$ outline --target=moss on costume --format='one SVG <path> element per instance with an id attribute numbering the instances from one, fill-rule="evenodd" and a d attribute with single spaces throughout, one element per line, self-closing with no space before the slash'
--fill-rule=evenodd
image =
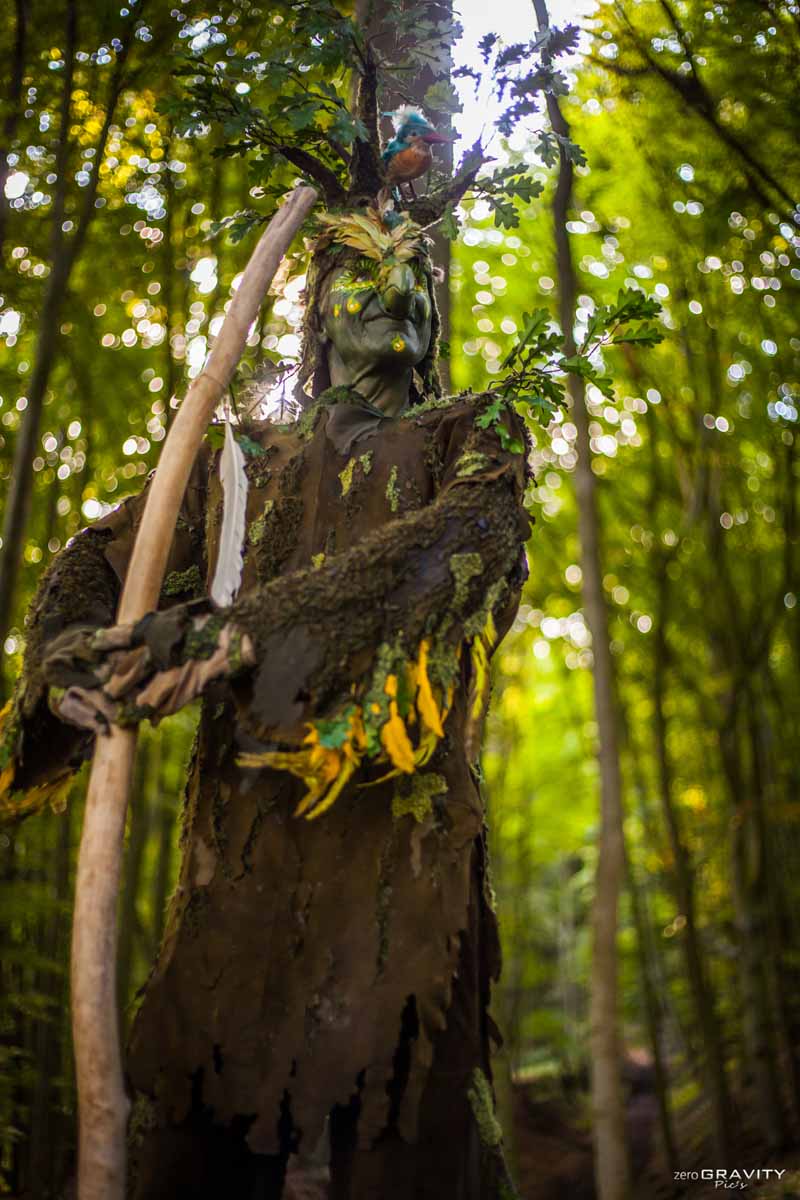
<path id="1" fill-rule="evenodd" d="M 278 576 L 284 563 L 295 547 L 304 509 L 301 493 L 302 478 L 306 467 L 304 455 L 299 453 L 284 469 L 281 476 L 279 497 L 267 503 L 261 516 L 250 527 L 250 541 L 253 546 L 257 576 L 260 582 L 266 583 Z"/>
<path id="2" fill-rule="evenodd" d="M 467 478 L 481 471 L 485 470 L 489 463 L 487 456 L 481 452 L 472 450 L 462 454 L 457 463 L 456 474 L 456 478 Z"/>
<path id="3" fill-rule="evenodd" d="M 417 823 L 423 823 L 433 810 L 433 798 L 447 793 L 447 782 L 443 775 L 432 773 L 417 773 L 408 780 L 399 781 L 395 789 L 392 801 L 392 811 L 394 818 L 398 820 L 407 815 L 411 815 Z"/>
<path id="4" fill-rule="evenodd" d="M 201 628 L 191 628 L 187 634 L 184 642 L 183 655 L 184 661 L 191 660 L 206 660 L 212 657 L 218 647 L 220 633 L 226 622 L 226 616 L 221 613 L 211 616 Z"/>
<path id="5" fill-rule="evenodd" d="M 195 563 L 183 571 L 172 571 L 166 576 L 162 589 L 162 596 L 167 597 L 189 596 L 194 598 L 202 594 L 203 586 L 199 568 Z"/>
<path id="6" fill-rule="evenodd" d="M 452 605 L 455 610 L 461 609 L 469 594 L 470 581 L 481 574 L 483 565 L 480 554 L 475 551 L 451 555 L 449 565 L 454 582 L 454 591 Z"/>
<path id="7" fill-rule="evenodd" d="M 393 513 L 397 513 L 400 499 L 400 494 L 397 485 L 397 477 L 398 473 L 397 466 L 393 465 L 390 473 L 385 492 L 390 508 Z"/>
<path id="8" fill-rule="evenodd" d="M 491 1086 L 484 1072 L 479 1068 L 475 1068 L 472 1075 L 472 1085 L 468 1090 L 467 1094 L 478 1129 L 481 1143 L 484 1148 L 494 1150 L 502 1144 L 503 1137 L 502 1128 L 495 1114 L 495 1106 Z"/>
<path id="9" fill-rule="evenodd" d="M 274 508 L 274 500 L 270 499 L 266 503 L 260 516 L 252 521 L 248 530 L 248 540 L 251 545 L 256 546 L 262 542 L 265 536 L 267 519 Z"/>

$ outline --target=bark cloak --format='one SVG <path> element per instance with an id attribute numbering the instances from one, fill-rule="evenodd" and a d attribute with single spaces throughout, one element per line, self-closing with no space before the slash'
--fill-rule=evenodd
<path id="1" fill-rule="evenodd" d="M 241 596 L 230 616 L 255 639 L 261 666 L 250 679 L 206 696 L 185 805 L 182 866 L 163 945 L 133 1031 L 128 1063 L 132 1086 L 155 1101 L 155 1124 L 166 1131 L 204 1114 L 218 1127 L 242 1126 L 253 1153 L 279 1156 L 315 1145 L 332 1110 L 352 1114 L 349 1176 L 374 1179 L 375 1143 L 384 1146 L 384 1195 L 495 1195 L 480 1183 L 478 1134 L 468 1096 L 476 1069 L 489 1074 L 488 986 L 500 969 L 494 918 L 485 898 L 482 802 L 463 744 L 470 657 L 457 651 L 493 610 L 500 640 L 514 616 L 522 578 L 524 461 L 503 451 L 494 432 L 474 425 L 479 401 L 467 398 L 373 424 L 342 449 L 339 403 L 297 426 L 252 428 L 247 548 Z M 422 638 L 433 639 L 440 660 L 433 668 L 456 685 L 443 736 L 424 771 L 438 776 L 421 821 L 407 798 L 413 780 L 393 779 L 362 790 L 380 771 L 365 766 L 322 819 L 310 824 L 291 817 L 303 785 L 282 771 L 245 771 L 235 762 L 240 751 L 299 744 L 309 721 L 327 717 L 373 674 L 382 652 L 413 657 Z M 215 463 L 204 461 L 192 480 L 169 564 L 174 573 L 213 570 L 220 510 Z M 110 568 L 122 579 L 141 501 L 133 500 L 92 531 L 99 578 Z M 401 1167 L 387 1146 L 417 1142 L 419 1151 Z M 457 578 L 463 556 L 480 556 L 482 569 Z M 447 1177 L 433 1164 L 451 1142 Z"/>

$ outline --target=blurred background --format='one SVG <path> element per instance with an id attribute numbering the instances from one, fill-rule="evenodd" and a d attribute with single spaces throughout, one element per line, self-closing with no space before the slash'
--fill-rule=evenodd
<path id="1" fill-rule="evenodd" d="M 798 180 L 796 82 L 800 65 L 800 5 L 782 0 L 591 0 L 554 6 L 553 19 L 578 18 L 584 31 L 562 110 L 588 162 L 577 167 L 566 225 L 577 278 L 578 322 L 629 285 L 661 299 L 666 340 L 652 351 L 623 347 L 607 357 L 618 399 L 612 404 L 590 385 L 586 398 L 612 689 L 607 713 L 618 741 L 626 857 L 619 921 L 620 1037 L 636 1195 L 672 1195 L 674 1173 L 718 1166 L 717 1148 L 735 1145 L 735 1165 L 785 1168 L 783 1180 L 750 1187 L 751 1196 L 796 1195 L 800 1175 L 800 885 L 798 523 L 798 241 L 793 216 Z M 210 236 L 213 222 L 257 203 L 260 184 L 238 158 L 212 158 L 213 135 L 178 138 L 164 100 L 174 89 L 175 50 L 253 46 L 278 17 L 248 4 L 118 6 L 14 0 L 0 34 L 4 89 L 0 183 L 0 477 L 5 506 L 0 638 L 5 699 L 20 668 L 25 609 L 44 567 L 74 533 L 144 483 L 188 378 L 198 373 L 251 244 Z M 592 910 L 599 838 L 598 713 L 592 673 L 599 650 L 584 613 L 575 423 L 568 412 L 534 433 L 530 576 L 515 627 L 498 652 L 483 761 L 505 965 L 494 1008 L 507 1042 L 495 1068 L 499 1107 L 523 1197 L 593 1196 L 588 1088 Z M 67 962 L 72 889 L 85 779 L 81 774 L 62 815 L 42 814 L 0 834 L 0 1194 L 54 1197 L 74 1152 L 74 1098 L 67 1003 Z M 558 305 L 552 171 L 520 134 L 491 152 L 527 162 L 545 185 L 513 230 L 495 228 L 480 200 L 465 207 L 459 239 L 436 246 L 447 277 L 451 389 L 483 389 L 499 371 L 526 309 Z M 179 804 L 196 715 L 190 710 L 141 735 L 120 911 L 120 1013 L 124 1024 L 154 956 L 177 864 Z M 302 258 L 288 262 L 272 304 L 251 334 L 245 374 L 297 356 L 302 315 Z M 467 9 L 455 64 L 474 61 L 478 15 Z M 454 122 L 471 138 L 479 113 L 468 88 Z M 30 443 L 33 473 L 13 472 L 22 438 Z M 521 5 L 513 37 L 535 29 L 531 10 Z"/>

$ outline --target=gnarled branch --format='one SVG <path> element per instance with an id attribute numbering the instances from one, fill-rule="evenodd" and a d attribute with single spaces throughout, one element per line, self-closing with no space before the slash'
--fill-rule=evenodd
<path id="1" fill-rule="evenodd" d="M 426 195 L 414 200 L 408 205 L 407 212 L 409 217 L 421 226 L 426 227 L 440 220 L 449 206 L 457 205 L 474 184 L 480 169 L 488 159 L 485 155 L 479 138 L 466 152 L 454 177 L 441 187 Z"/>
<path id="2" fill-rule="evenodd" d="M 322 189 L 327 207 L 343 207 L 347 198 L 346 192 L 333 170 L 325 165 L 322 161 L 312 154 L 301 148 L 288 145 L 279 145 L 274 148 L 289 162 L 304 174 L 319 184 Z"/>

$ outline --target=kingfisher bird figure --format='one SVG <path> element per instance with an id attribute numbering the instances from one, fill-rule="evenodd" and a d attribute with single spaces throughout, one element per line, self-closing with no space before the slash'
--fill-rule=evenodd
<path id="1" fill-rule="evenodd" d="M 395 136 L 389 141 L 382 155 L 390 188 L 394 189 L 396 198 L 400 199 L 399 185 L 407 183 L 415 196 L 413 181 L 428 171 L 433 163 L 431 145 L 449 143 L 452 139 L 439 133 L 428 121 L 421 109 L 408 105 L 403 105 L 394 112 L 382 114 L 391 118 L 394 126 Z"/>

